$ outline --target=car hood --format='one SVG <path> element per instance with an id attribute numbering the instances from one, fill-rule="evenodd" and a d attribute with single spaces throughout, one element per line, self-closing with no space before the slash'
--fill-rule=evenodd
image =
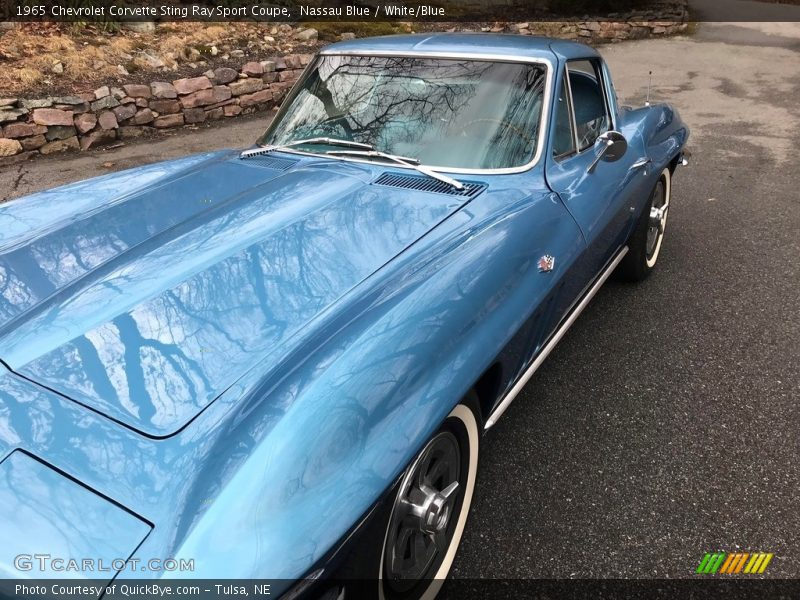
<path id="1" fill-rule="evenodd" d="M 321 160 L 242 160 L 232 153 L 217 153 L 138 169 L 30 196 L 0 207 L 0 359 L 14 372 L 144 435 L 167 438 L 181 429 L 258 362 L 267 370 L 289 352 L 295 336 L 345 294 L 462 206 L 468 198 L 375 185 L 376 167 Z"/>

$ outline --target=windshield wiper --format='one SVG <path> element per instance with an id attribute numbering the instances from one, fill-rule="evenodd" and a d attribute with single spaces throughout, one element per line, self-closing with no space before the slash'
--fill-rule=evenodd
<path id="1" fill-rule="evenodd" d="M 369 150 L 374 150 L 373 145 L 342 139 L 326 137 L 314 137 L 311 138 L 296 140 L 283 144 L 263 146 L 247 150 L 241 152 L 239 158 L 246 158 L 250 156 L 264 154 L 274 151 L 306 144 L 322 144 L 362 149 Z"/>
<path id="2" fill-rule="evenodd" d="M 371 149 L 366 151 L 352 150 L 330 151 L 325 153 L 331 155 L 375 157 L 390 160 L 402 165 L 411 167 L 423 174 L 438 180 L 451 186 L 459 190 L 463 190 L 464 186 L 461 182 L 442 174 L 436 172 L 426 167 L 419 164 L 419 160 L 412 158 L 395 155 Z"/>

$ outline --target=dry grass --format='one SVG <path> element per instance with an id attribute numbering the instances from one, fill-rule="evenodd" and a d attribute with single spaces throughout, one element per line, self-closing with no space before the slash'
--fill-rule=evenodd
<path id="1" fill-rule="evenodd" d="M 352 32 L 358 37 L 364 37 L 407 33 L 408 29 L 402 25 L 388 22 L 378 21 L 370 21 L 348 22 L 327 21 L 325 22 L 311 22 L 303 23 L 304 26 L 316 29 L 319 33 L 320 39 L 327 41 L 335 41 L 341 33 L 348 32 Z"/>
<path id="2" fill-rule="evenodd" d="M 187 63 L 194 63 L 210 55 L 212 46 L 216 46 L 221 53 L 233 48 L 248 48 L 257 42 L 264 46 L 264 37 L 270 34 L 269 24 L 241 23 L 212 24 L 194 23 L 167 23 L 159 25 L 155 34 L 141 34 L 123 30 L 116 31 L 62 24 L 28 24 L 7 32 L 0 37 L 0 98 L 41 91 L 50 86 L 60 89 L 79 89 L 86 91 L 95 83 L 101 84 L 119 76 L 119 64 L 132 74 L 155 71 L 143 52 L 158 56 L 168 69 L 176 69 Z M 53 68 L 56 63 L 61 63 L 64 73 L 55 73 Z M 279 40 L 275 49 L 277 54 L 281 49 Z"/>
<path id="3" fill-rule="evenodd" d="M 117 42 L 116 47 L 108 49 L 96 44 L 97 38 L 91 41 L 59 31 L 48 31 L 43 34 L 26 28 L 20 28 L 6 33 L 2 38 L 3 60 L 0 69 L 0 96 L 14 95 L 39 84 L 45 85 L 56 80 L 76 81 L 89 75 L 95 77 L 116 73 L 116 67 L 127 47 L 126 42 Z M 54 73 L 53 66 L 60 62 L 64 71 L 60 74 Z"/>
<path id="4" fill-rule="evenodd" d="M 32 86 L 37 84 L 42 80 L 43 76 L 40 70 L 32 68 L 23 68 L 15 70 L 11 75 L 11 77 L 16 77 L 19 82 L 22 86 Z M 4 89 L 1 83 L 0 84 L 0 89 Z M 5 94 L 0 94 L 1 95 L 7 95 Z"/>

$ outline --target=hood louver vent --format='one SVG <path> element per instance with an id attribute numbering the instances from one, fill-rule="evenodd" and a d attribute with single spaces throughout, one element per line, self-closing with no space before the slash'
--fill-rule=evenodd
<path id="1" fill-rule="evenodd" d="M 391 173 L 384 173 L 378 179 L 374 181 L 374 184 L 415 190 L 421 191 L 474 198 L 487 187 L 484 184 L 463 182 L 464 188 L 460 190 L 455 188 L 448 184 L 429 177 L 406 175 L 402 175 Z"/>
<path id="2" fill-rule="evenodd" d="M 299 162 L 298 160 L 271 156 L 265 153 L 266 154 L 252 154 L 239 158 L 256 166 L 284 171 L 290 168 Z"/>

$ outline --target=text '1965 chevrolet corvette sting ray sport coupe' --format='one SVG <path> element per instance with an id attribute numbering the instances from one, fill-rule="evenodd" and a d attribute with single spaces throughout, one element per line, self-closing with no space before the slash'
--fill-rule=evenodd
<path id="1" fill-rule="evenodd" d="M 56 563 L 20 562 L 20 555 L 105 560 L 114 570 L 77 575 L 110 579 L 175 577 L 277 580 L 270 595 L 291 598 L 418 598 L 435 596 L 453 564 L 475 488 L 479 443 L 613 271 L 630 280 L 644 279 L 657 264 L 668 215 L 672 173 L 682 161 L 688 130 L 674 109 L 662 103 L 635 109 L 619 106 L 608 68 L 595 50 L 581 44 L 526 36 L 435 33 L 357 40 L 331 44 L 312 61 L 264 135 L 250 149 L 216 152 L 153 164 L 19 198 L 0 206 L 0 569 L 3 577 L 63 577 Z M 191 561 L 190 573 L 128 568 L 153 558 Z M 360 585 L 358 593 L 347 590 L 348 577 Z"/>

